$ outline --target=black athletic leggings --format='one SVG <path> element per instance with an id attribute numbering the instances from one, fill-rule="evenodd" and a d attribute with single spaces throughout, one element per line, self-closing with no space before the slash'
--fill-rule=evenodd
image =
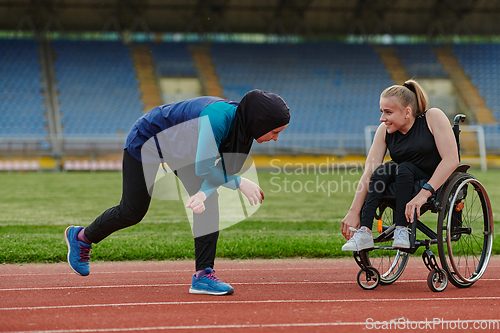
<path id="1" fill-rule="evenodd" d="M 396 185 L 396 226 L 407 226 L 407 221 L 405 215 L 406 204 L 413 198 L 413 190 L 414 182 L 423 179 L 429 180 L 430 176 L 413 164 L 408 162 L 397 163 L 390 161 L 378 167 L 373 173 L 370 180 L 367 197 L 363 206 L 360 219 L 360 226 L 372 229 L 373 223 L 377 208 L 387 186 L 395 181 Z"/>
<path id="2" fill-rule="evenodd" d="M 146 182 L 142 163 L 132 157 L 128 151 L 124 149 L 123 164 L 123 188 L 122 197 L 119 205 L 108 209 L 104 212 L 85 228 L 85 235 L 92 243 L 97 243 L 116 231 L 139 223 L 147 213 L 151 199 L 152 188 L 148 189 L 146 184 L 153 184 L 154 180 Z M 209 267 L 213 269 L 219 232 L 218 231 L 198 237 L 194 237 L 195 249 L 196 270 L 201 270 Z M 205 211 L 200 214 L 193 214 L 193 234 L 197 236 L 196 230 L 197 226 L 210 224 L 215 227 L 210 230 L 218 230 L 219 217 L 218 200 L 218 193 L 214 192 L 205 200 Z M 198 192 L 204 180 L 195 174 L 195 165 L 191 164 L 176 171 L 176 175 L 182 182 L 190 196 Z M 146 168 L 152 168 L 145 173 L 151 177 L 155 177 L 159 165 L 145 165 Z"/>

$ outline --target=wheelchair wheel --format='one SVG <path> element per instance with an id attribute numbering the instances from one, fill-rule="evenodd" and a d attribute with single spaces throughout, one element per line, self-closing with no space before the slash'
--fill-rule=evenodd
<path id="1" fill-rule="evenodd" d="M 490 258 L 493 241 L 493 220 L 491 206 L 488 196 L 482 184 L 471 175 L 466 173 L 459 173 L 453 175 L 446 188 L 443 197 L 443 207 L 438 218 L 438 247 L 440 259 L 443 268 L 447 271 L 450 281 L 455 286 L 461 288 L 469 287 L 481 277 L 486 269 Z"/>
<path id="2" fill-rule="evenodd" d="M 380 276 L 379 272 L 373 267 L 369 266 L 364 269 L 360 270 L 357 275 L 357 279 L 358 285 L 362 288 L 366 290 L 372 290 L 376 288 L 379 284 L 380 282 Z"/>
<path id="3" fill-rule="evenodd" d="M 448 282 L 448 278 L 447 274 L 445 270 L 441 269 L 437 270 L 435 269 L 431 271 L 430 271 L 427 278 L 427 283 L 429 288 L 434 292 L 441 292 L 446 289 Z"/>
<path id="4" fill-rule="evenodd" d="M 365 263 L 377 269 L 380 274 L 380 283 L 383 285 L 393 284 L 403 273 L 408 261 L 409 257 L 408 253 L 392 248 L 392 241 L 390 240 L 385 242 L 377 242 L 374 249 L 370 251 L 363 251 L 360 253 Z M 374 227 L 372 233 L 376 236 L 376 228 L 380 233 L 389 228 L 393 225 L 393 218 L 394 210 L 390 207 L 382 204 L 378 207 L 377 222 L 377 228 Z"/>

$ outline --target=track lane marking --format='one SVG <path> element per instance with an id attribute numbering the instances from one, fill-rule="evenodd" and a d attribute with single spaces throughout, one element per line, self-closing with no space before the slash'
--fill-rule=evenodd
<path id="1" fill-rule="evenodd" d="M 295 323 L 273 324 L 257 324 L 211 325 L 183 326 L 168 326 L 146 327 L 124 328 L 89 329 L 46 330 L 30 331 L 16 331 L 4 332 L 7 333 L 76 333 L 99 332 L 124 332 L 141 331 L 164 330 L 186 330 L 209 329 L 235 329 L 258 328 L 268 328 L 291 327 L 308 327 L 331 326 L 355 326 L 366 325 L 366 322 L 333 322 L 331 323 Z"/>
<path id="2" fill-rule="evenodd" d="M 91 272 L 92 275 L 107 274 L 133 274 L 156 273 L 165 273 L 165 274 L 174 272 L 181 273 L 188 272 L 193 274 L 193 269 L 178 269 L 170 270 L 164 269 L 166 270 L 144 270 L 128 271 L 125 273 L 122 271 L 102 271 L 104 272 L 95 271 Z M 68 275 L 75 276 L 76 274 L 72 272 L 60 272 L 58 273 L 16 273 L 0 274 L 0 278 L 5 277 L 33 276 L 57 276 Z M 221 268 L 221 270 L 225 272 L 246 271 L 281 271 L 292 270 L 296 271 L 297 268 L 282 267 L 284 268 Z M 307 267 L 303 268 L 300 268 L 300 270 L 326 270 L 331 271 L 332 267 Z M 488 269 L 495 268 L 499 268 L 500 266 L 488 264 Z M 357 267 L 353 266 L 348 268 L 350 269 L 357 270 Z"/>
<path id="3" fill-rule="evenodd" d="M 189 286 L 189 283 L 173 283 L 171 284 L 149 284 L 127 285 L 104 285 L 72 286 L 35 287 L 29 287 L 7 288 L 1 288 L 0 291 L 23 291 L 56 290 L 92 289 L 121 288 L 136 288 L 159 287 L 182 287 Z M 231 285 L 283 285 L 306 284 L 355 284 L 357 281 L 284 281 L 282 282 L 278 281 L 272 282 L 251 282 L 231 283 Z M 422 283 L 427 281 L 423 279 L 421 280 L 398 280 L 397 283 Z M 482 281 L 493 281 L 495 282 L 500 281 L 500 279 L 479 279 Z"/>
<path id="4" fill-rule="evenodd" d="M 272 328 L 295 327 L 310 327 L 333 326 L 369 326 L 370 322 L 365 321 L 363 322 L 331 322 L 309 323 L 292 323 L 270 324 L 240 324 L 216 325 L 168 326 L 142 327 L 116 328 L 86 329 L 72 329 L 50 330 L 24 331 L 10 331 L 4 333 L 78 333 L 101 332 L 125 332 L 142 331 L 165 330 L 187 330 L 210 329 L 235 329 L 258 328 Z M 500 318 L 490 319 L 460 320 L 461 323 L 469 323 L 486 322 L 495 323 L 500 321 Z M 438 325 L 456 323 L 456 320 L 440 320 Z M 424 324 L 433 323 L 432 321 L 410 321 L 415 324 Z M 406 318 L 397 318 L 391 320 L 397 324 L 399 319 L 408 319 Z"/>
<path id="5" fill-rule="evenodd" d="M 161 273 L 166 273 L 164 274 L 175 272 L 183 273 L 186 272 L 193 273 L 193 269 L 175 269 L 173 270 L 167 269 L 163 270 L 157 270 L 149 271 L 151 270 L 139 271 L 128 271 L 125 273 L 123 271 L 117 272 L 113 271 L 95 272 L 91 272 L 92 275 L 104 274 L 128 274 Z M 59 273 L 18 273 L 0 274 L 0 278 L 3 277 L 31 276 L 38 276 L 69 275 L 73 276 L 77 274 L 70 272 L 61 272 Z M 240 269 L 224 268 L 220 269 L 225 272 L 240 271 L 275 271 L 292 270 L 296 271 L 296 268 L 287 268 L 272 268 L 268 269 L 264 268 L 242 268 Z M 300 270 L 326 270 L 331 271 L 331 268 L 327 267 L 320 268 L 311 267 L 307 268 L 300 268 Z"/>
<path id="6" fill-rule="evenodd" d="M 88 289 L 122 288 L 132 288 L 155 287 L 183 287 L 190 286 L 190 283 L 173 283 L 171 284 L 151 284 L 129 285 L 112 285 L 90 286 L 65 286 L 43 287 L 30 287 L 8 288 L 4 288 L 0 289 L 0 291 L 24 291 L 55 290 Z M 236 283 L 231 283 L 231 285 L 284 285 L 307 284 L 355 284 L 357 281 L 294 281 L 296 282 L 290 281 L 292 282 L 258 282 Z M 424 280 L 418 280 L 418 282 L 424 282 Z M 407 282 L 417 282 L 417 280 L 412 281 Z"/>
<path id="7" fill-rule="evenodd" d="M 383 298 L 375 299 L 371 298 L 367 299 L 337 299 L 331 300 L 327 299 L 323 300 L 319 299 L 284 300 L 240 301 L 183 301 L 153 302 L 138 303 L 140 302 L 128 303 L 89 304 L 62 305 L 52 306 L 24 307 L 14 307 L 0 308 L 0 311 L 38 310 L 54 309 L 89 308 L 107 307 L 142 306 L 180 305 L 225 304 L 231 305 L 244 304 L 259 304 L 288 303 L 345 303 L 368 302 L 398 302 L 421 301 L 452 301 L 475 300 L 500 300 L 500 296 L 477 296 L 475 297 L 446 297 L 424 298 Z"/>

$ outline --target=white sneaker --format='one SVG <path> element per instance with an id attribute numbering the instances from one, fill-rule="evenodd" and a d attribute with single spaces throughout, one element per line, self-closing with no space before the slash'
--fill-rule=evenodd
<path id="1" fill-rule="evenodd" d="M 342 247 L 342 251 L 360 251 L 365 249 L 374 248 L 374 243 L 373 238 L 371 233 L 367 231 L 363 228 L 357 230 L 351 227 L 349 229 L 353 231 L 356 231 L 352 238 L 347 241 Z"/>
<path id="2" fill-rule="evenodd" d="M 411 232 L 405 227 L 396 227 L 396 228 L 394 232 L 394 237 L 393 248 L 399 248 L 406 249 L 410 248 L 409 233 Z"/>

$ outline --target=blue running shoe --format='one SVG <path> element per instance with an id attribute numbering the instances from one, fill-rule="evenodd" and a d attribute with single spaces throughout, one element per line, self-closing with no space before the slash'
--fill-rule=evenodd
<path id="1" fill-rule="evenodd" d="M 233 287 L 217 278 L 215 274 L 215 271 L 210 268 L 206 268 L 204 275 L 200 276 L 200 278 L 196 278 L 196 274 L 193 275 L 192 284 L 189 290 L 190 294 L 197 294 L 220 295 L 229 295 L 234 293 Z"/>
<path id="2" fill-rule="evenodd" d="M 84 227 L 76 226 L 69 226 L 65 231 L 65 240 L 67 244 L 68 248 L 68 253 L 67 258 L 70 266 L 74 272 L 82 276 L 86 276 L 90 274 L 89 266 L 90 252 L 92 245 L 77 240 L 77 236 L 79 232 Z"/>

